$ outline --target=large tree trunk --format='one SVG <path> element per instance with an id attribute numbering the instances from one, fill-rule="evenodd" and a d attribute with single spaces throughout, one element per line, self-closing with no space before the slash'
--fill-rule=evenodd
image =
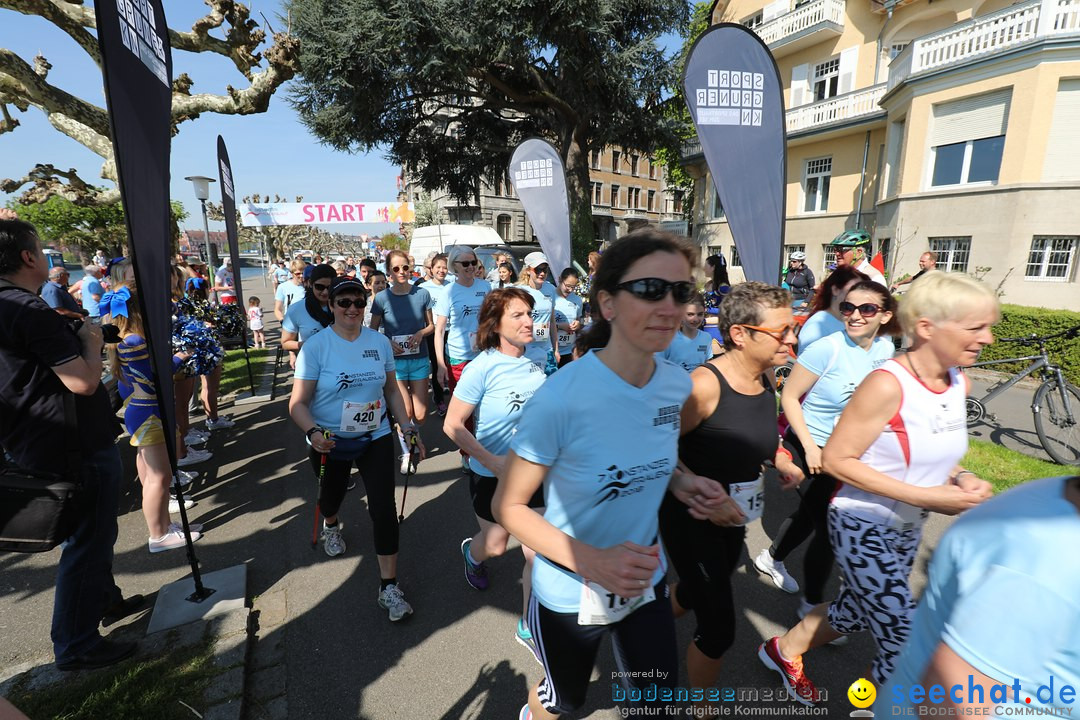
<path id="1" fill-rule="evenodd" d="M 571 231 L 572 257 L 580 263 L 582 267 L 587 267 L 587 258 L 589 253 L 596 249 L 595 236 L 592 219 L 591 204 L 592 189 L 590 180 L 589 157 L 583 138 L 584 132 L 580 129 L 571 136 L 564 152 L 564 160 L 566 165 Z"/>

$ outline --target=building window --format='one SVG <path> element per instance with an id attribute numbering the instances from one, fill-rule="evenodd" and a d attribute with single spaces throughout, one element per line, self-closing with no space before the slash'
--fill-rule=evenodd
<path id="1" fill-rule="evenodd" d="M 680 190 L 675 190 L 673 196 L 673 212 L 679 214 L 683 213 L 684 191 Z"/>
<path id="2" fill-rule="evenodd" d="M 631 209 L 636 209 L 640 208 L 640 188 L 634 187 L 628 189 L 627 207 Z"/>
<path id="3" fill-rule="evenodd" d="M 1075 236 L 1035 236 L 1032 241 L 1031 248 L 1025 272 L 1025 279 L 1066 282 L 1072 279 L 1075 254 L 1079 238 Z"/>
<path id="4" fill-rule="evenodd" d="M 655 203 L 655 190 L 648 190 L 647 197 L 647 211 L 652 212 L 656 210 Z"/>
<path id="5" fill-rule="evenodd" d="M 831 157 L 807 160 L 804 183 L 804 193 L 805 197 L 804 212 L 809 213 L 828 211 L 828 200 L 831 175 Z"/>
<path id="6" fill-rule="evenodd" d="M 823 271 L 826 273 L 835 268 L 836 262 L 836 255 L 834 247 L 830 244 L 822 245 L 824 258 L 823 267 Z"/>
<path id="7" fill-rule="evenodd" d="M 597 149 L 592 151 L 591 164 L 592 169 L 600 169 L 601 150 Z"/>
<path id="8" fill-rule="evenodd" d="M 814 102 L 837 96 L 838 92 L 839 74 L 839 58 L 834 58 L 815 66 L 813 80 Z"/>
<path id="9" fill-rule="evenodd" d="M 929 250 L 937 254 L 937 269 L 948 272 L 967 272 L 969 263 L 971 236 L 953 236 L 951 237 L 928 237 Z"/>
<path id="10" fill-rule="evenodd" d="M 711 214 L 713 219 L 722 219 L 725 217 L 725 213 L 719 193 L 714 187 L 712 211 Z"/>
<path id="11" fill-rule="evenodd" d="M 649 165 L 649 179 L 656 179 L 656 165 L 651 157 L 648 159 Z"/>
<path id="12" fill-rule="evenodd" d="M 730 249 L 730 265 L 733 267 L 742 267 L 741 260 L 739 255 L 737 247 L 733 244 Z"/>
<path id="13" fill-rule="evenodd" d="M 741 24 L 749 29 L 753 30 L 759 27 L 763 24 L 763 10 L 759 10 L 754 14 L 742 20 Z"/>
<path id="14" fill-rule="evenodd" d="M 797 252 L 802 252 L 805 254 L 806 245 L 789 245 L 785 246 L 785 251 L 789 260 L 792 253 Z"/>
<path id="15" fill-rule="evenodd" d="M 1005 135 L 949 144 L 933 148 L 934 163 L 932 186 L 940 186 L 984 182 L 995 183 L 998 179 L 1004 144 Z"/>
<path id="16" fill-rule="evenodd" d="M 902 43 L 894 43 L 890 45 L 889 50 L 889 60 L 890 62 L 898 56 L 909 44 L 907 41 Z"/>
<path id="17" fill-rule="evenodd" d="M 509 242 L 511 238 L 511 217 L 506 214 L 500 214 L 497 218 L 497 231 L 500 237 L 505 241 Z"/>
<path id="18" fill-rule="evenodd" d="M 602 193 L 603 183 L 593 182 L 592 185 L 593 195 L 592 193 L 593 201 L 593 205 L 603 205 L 603 198 Z"/>
<path id="19" fill-rule="evenodd" d="M 635 155 L 631 155 L 630 160 L 631 172 L 632 176 L 637 177 L 639 176 L 639 156 Z"/>
<path id="20" fill-rule="evenodd" d="M 506 197 L 514 197 L 514 191 L 512 182 L 508 172 L 507 174 L 504 175 L 503 181 L 503 185 Z"/>
<path id="21" fill-rule="evenodd" d="M 614 150 L 612 152 L 612 158 L 611 171 L 614 173 L 620 173 L 620 165 L 621 155 L 620 151 Z"/>
<path id="22" fill-rule="evenodd" d="M 619 194 L 620 186 L 612 184 L 610 192 L 610 205 L 613 209 L 619 207 Z"/>

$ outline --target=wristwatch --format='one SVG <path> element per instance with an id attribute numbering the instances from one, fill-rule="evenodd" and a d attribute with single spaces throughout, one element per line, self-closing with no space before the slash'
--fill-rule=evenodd
<path id="1" fill-rule="evenodd" d="M 317 425 L 311 428 L 306 432 L 305 437 L 309 440 L 314 433 L 323 431 L 323 429 Z"/>

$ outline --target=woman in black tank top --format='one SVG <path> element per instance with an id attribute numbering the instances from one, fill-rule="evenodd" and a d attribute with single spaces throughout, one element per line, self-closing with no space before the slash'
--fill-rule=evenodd
<path id="1" fill-rule="evenodd" d="M 722 657 L 734 640 L 735 613 L 730 578 L 742 550 L 746 523 L 760 516 L 763 497 L 762 464 L 775 461 L 785 487 L 795 487 L 804 476 L 779 443 L 776 398 L 768 376 L 774 367 L 785 364 L 795 340 L 790 294 L 779 288 L 754 281 L 736 286 L 721 306 L 718 318 L 726 353 L 692 372 L 693 390 L 681 413 L 680 465 L 690 472 L 721 482 L 730 497 L 709 520 L 696 520 L 687 513 L 686 506 L 668 493 L 660 509 L 660 532 L 680 580 L 671 590 L 676 616 L 693 609 L 698 624 L 687 654 L 688 681 L 692 687 L 713 687 L 722 664 Z"/>

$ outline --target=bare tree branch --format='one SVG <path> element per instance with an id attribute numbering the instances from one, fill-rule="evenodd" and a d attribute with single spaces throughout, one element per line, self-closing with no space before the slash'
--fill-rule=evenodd
<path id="1" fill-rule="evenodd" d="M 96 19 L 93 10 L 79 3 L 60 0 L 0 0 L 0 9 L 12 10 L 28 15 L 40 16 L 51 22 L 74 39 L 99 67 L 101 67 L 101 58 L 97 38 L 85 28 L 96 28 Z"/>
<path id="2" fill-rule="evenodd" d="M 59 170 L 48 164 L 39 164 L 26 176 L 17 180 L 8 179 L 0 180 L 0 191 L 12 193 L 24 185 L 32 183 L 33 187 L 26 191 L 19 200 L 25 204 L 42 202 L 55 195 L 63 197 L 78 205 L 84 206 L 113 204 L 120 200 L 120 191 L 116 189 L 101 191 L 81 179 L 74 168 L 65 171 Z M 61 178 L 68 180 L 68 184 L 62 183 Z"/>

